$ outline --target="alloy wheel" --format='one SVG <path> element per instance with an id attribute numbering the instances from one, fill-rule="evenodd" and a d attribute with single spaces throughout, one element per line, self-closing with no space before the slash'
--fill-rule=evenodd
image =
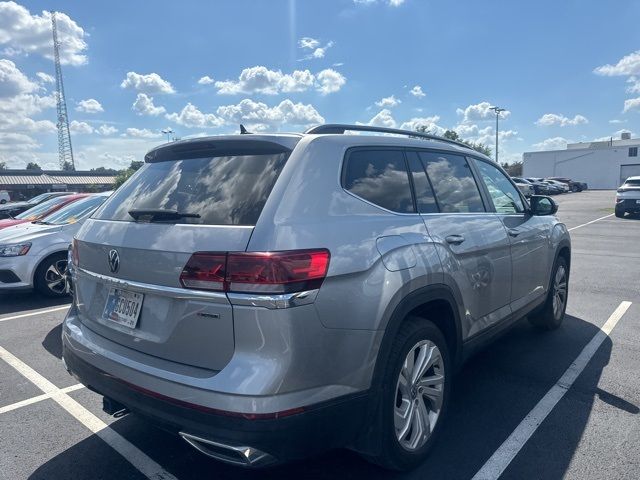
<path id="1" fill-rule="evenodd" d="M 566 270 L 564 266 L 560 265 L 557 270 L 554 278 L 553 293 L 553 312 L 555 320 L 559 320 L 563 312 L 567 297 L 567 285 Z"/>
<path id="2" fill-rule="evenodd" d="M 52 263 L 47 269 L 44 274 L 45 283 L 48 289 L 52 292 L 59 295 L 66 293 L 67 289 L 67 280 L 66 276 L 67 268 L 67 259 L 59 260 Z"/>
<path id="3" fill-rule="evenodd" d="M 444 363 L 441 352 L 435 344 L 428 340 L 422 340 L 413 346 L 409 351 L 401 368 L 396 388 L 396 396 L 394 406 L 394 425 L 397 440 L 404 449 L 410 451 L 415 451 L 424 446 L 433 432 L 441 412 L 443 403 L 445 378 Z"/>

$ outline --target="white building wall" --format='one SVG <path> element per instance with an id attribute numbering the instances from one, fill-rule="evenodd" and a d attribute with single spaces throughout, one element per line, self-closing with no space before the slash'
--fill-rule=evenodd
<path id="1" fill-rule="evenodd" d="M 640 175 L 640 157 L 628 157 L 629 147 L 625 146 L 593 149 L 587 148 L 573 148 L 565 150 L 536 152 L 527 152 L 523 154 L 523 177 L 567 177 L 577 181 L 586 182 L 591 189 L 617 189 L 621 183 L 621 174 L 625 177 L 632 175 Z M 632 165 L 623 168 L 622 165 Z"/>

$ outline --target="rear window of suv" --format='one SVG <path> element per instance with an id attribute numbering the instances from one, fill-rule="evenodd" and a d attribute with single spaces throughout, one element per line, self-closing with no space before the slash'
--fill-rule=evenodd
<path id="1" fill-rule="evenodd" d="M 128 212 L 135 210 L 170 210 L 190 215 L 172 221 L 172 223 L 182 223 L 212 225 L 255 225 L 270 193 L 289 156 L 288 152 L 270 154 L 238 155 L 198 158 L 147 163 L 130 178 L 94 215 L 96 219 L 132 222 L 136 220 Z"/>

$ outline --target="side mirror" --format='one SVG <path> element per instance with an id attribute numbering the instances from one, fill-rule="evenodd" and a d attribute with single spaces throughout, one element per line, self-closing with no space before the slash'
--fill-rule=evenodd
<path id="1" fill-rule="evenodd" d="M 531 211 L 533 215 L 538 216 L 554 215 L 558 210 L 558 205 L 551 197 L 535 195 L 530 197 Z"/>

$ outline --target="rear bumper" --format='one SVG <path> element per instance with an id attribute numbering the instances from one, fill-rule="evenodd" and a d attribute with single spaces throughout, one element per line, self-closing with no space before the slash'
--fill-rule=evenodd
<path id="1" fill-rule="evenodd" d="M 244 462 L 244 466 L 262 466 L 270 463 L 294 460 L 333 448 L 350 446 L 364 426 L 369 397 L 367 392 L 342 397 L 294 411 L 255 418 L 194 405 L 151 392 L 126 382 L 93 366 L 76 355 L 67 341 L 63 341 L 63 359 L 70 373 L 89 388 L 124 405 L 130 410 L 144 417 L 164 429 L 181 435 L 191 444 L 203 452 L 229 463 L 242 464 L 241 462 L 225 459 L 223 455 L 213 455 L 197 447 L 198 440 L 204 440 L 203 444 L 220 445 L 235 447 L 248 447 L 259 454 L 254 462 Z"/>

